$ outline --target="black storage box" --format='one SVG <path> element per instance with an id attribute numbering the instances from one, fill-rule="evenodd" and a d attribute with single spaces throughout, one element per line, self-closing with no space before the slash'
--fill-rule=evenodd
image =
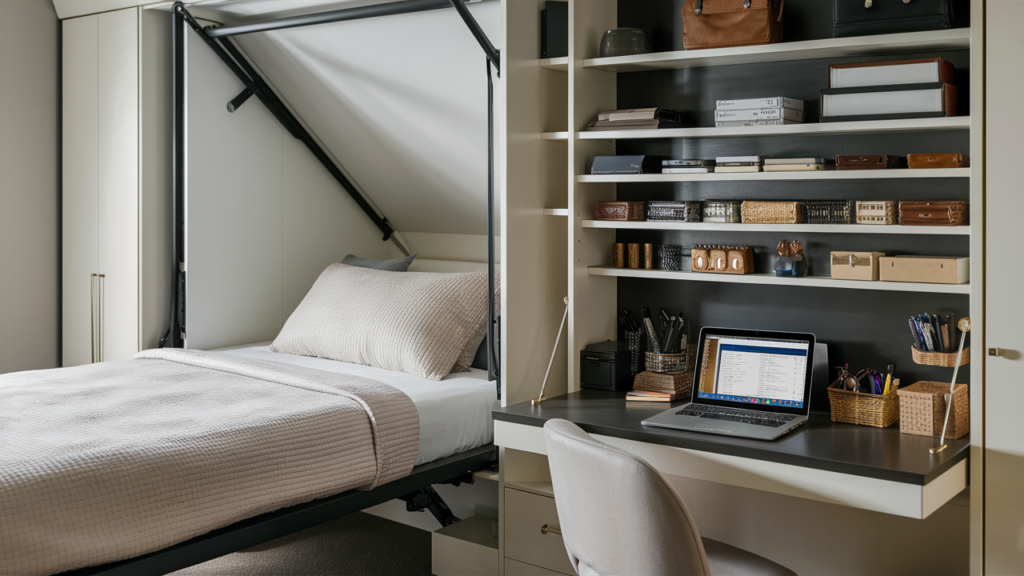
<path id="1" fill-rule="evenodd" d="M 631 174 L 642 174 L 661 173 L 663 156 L 646 155 L 619 155 L 615 156 L 595 156 L 591 166 L 591 174 L 598 175 Z"/>
<path id="2" fill-rule="evenodd" d="M 581 352 L 581 388 L 611 391 L 627 391 L 632 389 L 631 356 L 627 341 L 607 341 L 588 345 Z"/>
<path id="3" fill-rule="evenodd" d="M 900 0 L 833 0 L 834 38 L 924 31 L 966 27 L 970 25 L 970 7 L 969 0 L 916 0 L 908 2 Z"/>
<path id="4" fill-rule="evenodd" d="M 564 57 L 568 57 L 568 1 L 547 1 L 541 12 L 541 54 L 540 58 L 544 59 Z"/>

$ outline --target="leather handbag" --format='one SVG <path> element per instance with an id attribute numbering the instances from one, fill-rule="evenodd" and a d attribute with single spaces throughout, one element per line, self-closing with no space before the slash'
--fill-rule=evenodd
<path id="1" fill-rule="evenodd" d="M 901 201 L 899 205 L 900 225 L 946 226 L 959 226 L 968 224 L 969 206 L 967 202 L 961 201 Z"/>
<path id="2" fill-rule="evenodd" d="M 784 0 L 685 0 L 682 9 L 683 27 L 683 44 L 687 50 L 768 44 L 782 42 L 782 14 Z"/>
<path id="3" fill-rule="evenodd" d="M 969 25 L 970 7 L 969 0 L 833 0 L 834 38 L 844 37 L 924 31 L 963 27 Z"/>
<path id="4" fill-rule="evenodd" d="M 939 154 L 908 154 L 908 164 L 910 169 L 941 168 L 964 168 L 969 167 L 969 157 L 959 153 L 941 153 Z"/>
<path id="5" fill-rule="evenodd" d="M 836 170 L 858 170 L 887 169 L 906 168 L 906 163 L 905 158 L 897 156 L 883 155 L 838 155 L 836 158 Z"/>

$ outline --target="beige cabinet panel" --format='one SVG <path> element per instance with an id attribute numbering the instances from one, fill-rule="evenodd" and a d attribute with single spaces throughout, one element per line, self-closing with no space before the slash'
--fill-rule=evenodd
<path id="1" fill-rule="evenodd" d="M 92 315 L 90 275 L 98 272 L 98 172 L 97 157 L 98 95 L 98 16 L 63 21 L 63 64 L 62 217 L 62 362 L 64 367 L 86 364 L 92 362 Z"/>
<path id="2" fill-rule="evenodd" d="M 553 532 L 542 533 L 542 527 L 546 525 L 550 528 L 561 531 L 554 499 L 506 487 L 503 523 L 504 533 L 504 557 L 516 560 L 565 574 L 574 574 L 561 536 Z"/>

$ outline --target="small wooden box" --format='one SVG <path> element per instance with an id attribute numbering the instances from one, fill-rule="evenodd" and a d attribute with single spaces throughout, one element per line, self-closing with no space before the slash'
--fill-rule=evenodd
<path id="1" fill-rule="evenodd" d="M 879 281 L 879 258 L 886 256 L 881 252 L 848 252 L 832 251 L 831 256 L 831 277 L 835 279 L 873 281 Z"/>
<path id="2" fill-rule="evenodd" d="M 697 246 L 691 250 L 691 271 L 698 272 L 736 274 L 745 274 L 754 272 L 752 248 L 740 246 Z"/>
<path id="3" fill-rule="evenodd" d="M 777 202 L 755 201 L 743 201 L 741 209 L 743 223 L 766 224 L 792 224 L 803 223 L 805 219 L 805 211 L 802 202 Z"/>
<path id="4" fill-rule="evenodd" d="M 913 282 L 947 284 L 963 284 L 969 282 L 969 258 L 920 256 L 894 256 L 879 258 L 879 277 L 880 281 L 901 282 Z"/>
<path id="5" fill-rule="evenodd" d="M 930 436 L 941 436 L 943 427 L 950 385 L 940 382 L 921 381 L 897 392 L 900 398 L 900 433 Z M 970 427 L 968 386 L 964 384 L 957 384 L 954 389 L 946 437 L 952 439 L 960 438 L 968 433 Z"/>
<path id="6" fill-rule="evenodd" d="M 896 201 L 856 201 L 856 224 L 883 225 L 893 225 L 898 223 L 898 215 Z"/>
<path id="7" fill-rule="evenodd" d="M 613 221 L 644 221 L 645 217 L 645 201 L 599 201 L 595 203 L 594 220 Z"/>
<path id="8" fill-rule="evenodd" d="M 950 226 L 961 226 L 969 224 L 969 203 L 961 201 L 899 201 L 899 220 L 901 225 Z"/>
<path id="9" fill-rule="evenodd" d="M 970 163 L 968 156 L 958 153 L 943 153 L 939 154 L 907 154 L 909 169 L 946 168 L 964 168 L 969 167 Z"/>

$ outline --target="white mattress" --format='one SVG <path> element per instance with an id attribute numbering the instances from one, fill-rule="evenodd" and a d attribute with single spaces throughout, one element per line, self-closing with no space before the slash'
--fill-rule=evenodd
<path id="1" fill-rule="evenodd" d="M 486 371 L 473 369 L 469 372 L 451 374 L 440 381 L 434 381 L 412 375 L 361 365 L 325 359 L 270 352 L 269 343 L 216 350 L 231 355 L 305 367 L 329 372 L 350 374 L 372 379 L 399 389 L 411 398 L 419 413 L 420 425 L 420 438 L 416 466 L 493 442 L 493 423 L 491 411 L 499 407 L 494 384 L 488 381 Z"/>

